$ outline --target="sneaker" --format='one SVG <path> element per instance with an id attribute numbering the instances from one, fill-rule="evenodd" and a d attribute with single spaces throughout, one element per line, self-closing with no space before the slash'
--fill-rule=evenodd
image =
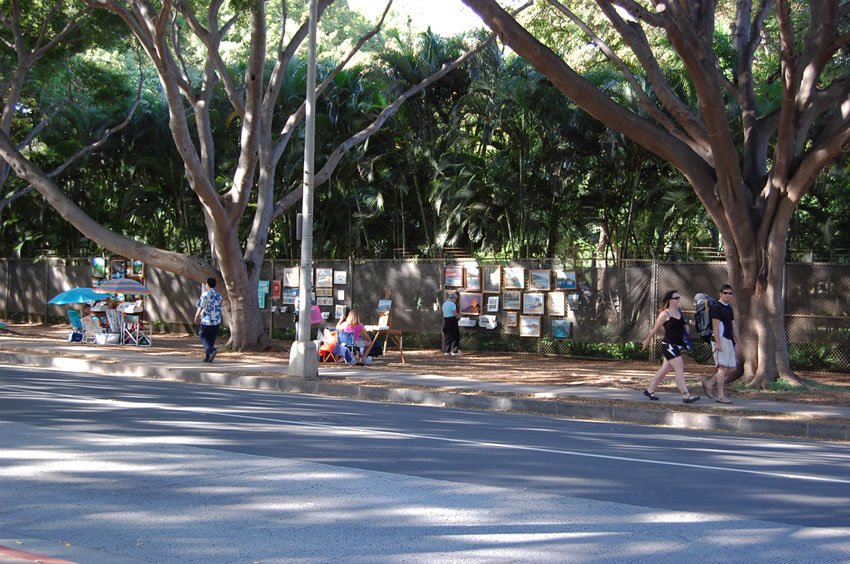
<path id="1" fill-rule="evenodd" d="M 444 356 L 450 356 L 451 353 L 447 352 L 446 353 L 445 351 Z"/>
<path id="2" fill-rule="evenodd" d="M 453 357 L 454 356 L 461 356 L 463 353 L 460 351 L 455 352 L 451 353 Z"/>
<path id="3" fill-rule="evenodd" d="M 213 349 L 209 355 L 208 358 L 207 362 L 212 363 L 217 353 L 217 349 Z"/>

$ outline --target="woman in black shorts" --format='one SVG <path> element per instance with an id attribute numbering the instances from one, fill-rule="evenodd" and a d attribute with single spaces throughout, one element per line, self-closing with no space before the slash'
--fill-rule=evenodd
<path id="1" fill-rule="evenodd" d="M 664 336 L 661 344 L 664 361 L 649 385 L 642 393 L 651 400 L 659 400 L 655 393 L 658 386 L 670 370 L 675 370 L 675 379 L 677 387 L 682 394 L 684 403 L 689 404 L 698 401 L 701 397 L 690 394 L 684 376 L 684 362 L 681 354 L 686 350 L 685 335 L 688 331 L 687 324 L 679 307 L 680 295 L 678 291 L 672 290 L 665 293 L 662 299 L 660 312 L 652 329 L 642 343 L 643 348 L 647 348 L 655 335 L 663 326 Z"/>

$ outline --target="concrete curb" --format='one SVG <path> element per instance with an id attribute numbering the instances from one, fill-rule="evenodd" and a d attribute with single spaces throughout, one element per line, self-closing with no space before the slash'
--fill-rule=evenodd
<path id="1" fill-rule="evenodd" d="M 850 441 L 850 424 L 839 422 L 777 419 L 768 415 L 724 414 L 711 414 L 670 409 L 645 409 L 627 404 L 604 405 L 564 399 L 538 399 L 517 395 L 488 395 L 482 392 L 457 392 L 400 387 L 390 382 L 364 384 L 324 379 L 310 380 L 287 377 L 258 376 L 247 373 L 215 372 L 200 370 L 134 365 L 118 362 L 72 358 L 57 358 L 49 355 L 0 352 L 0 363 L 25 365 L 78 372 L 157 379 L 187 383 L 291 393 L 300 393 L 362 400 L 425 405 L 441 407 L 512 412 L 577 419 L 637 424 L 709 431 L 769 435 L 832 441 Z"/>

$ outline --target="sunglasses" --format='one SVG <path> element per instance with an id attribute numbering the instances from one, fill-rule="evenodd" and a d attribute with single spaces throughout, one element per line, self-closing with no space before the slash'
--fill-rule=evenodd
<path id="1" fill-rule="evenodd" d="M 721 294 L 728 295 L 733 295 L 733 292 L 731 291 L 724 291 L 720 293 L 723 293 Z"/>
<path id="2" fill-rule="evenodd" d="M 678 299 L 676 300 L 680 299 L 680 296 L 671 296 L 670 300 L 671 299 Z"/>

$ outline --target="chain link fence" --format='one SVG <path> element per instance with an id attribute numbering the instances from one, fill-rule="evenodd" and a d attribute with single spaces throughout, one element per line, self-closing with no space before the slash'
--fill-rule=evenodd
<path id="1" fill-rule="evenodd" d="M 714 295 L 727 278 L 725 262 L 686 262 L 620 261 L 615 264 L 590 259 L 571 263 L 555 260 L 530 259 L 509 261 L 435 260 L 382 261 L 316 260 L 314 266 L 346 272 L 345 281 L 323 291 L 321 310 L 327 314 L 327 324 L 335 324 L 338 306 L 357 310 L 365 324 L 377 324 L 376 307 L 379 299 L 392 298 L 392 327 L 404 331 L 405 349 L 440 349 L 441 305 L 447 292 L 459 290 L 478 303 L 477 313 L 496 316 L 495 329 L 478 326 L 479 315 L 468 316 L 476 325 L 462 328 L 461 349 L 594 358 L 629 359 L 658 358 L 657 351 L 646 352 L 638 344 L 653 323 L 662 294 L 676 288 L 683 296 L 681 306 L 688 318 L 693 318 L 693 295 L 702 292 Z M 850 264 L 789 263 L 786 269 L 785 300 L 787 332 L 793 368 L 850 372 Z M 66 316 L 66 307 L 47 305 L 49 298 L 71 287 L 91 285 L 91 259 L 58 259 L 0 259 L 0 312 L 5 318 L 60 319 Z M 200 284 L 161 270 L 146 268 L 145 283 L 154 293 L 146 300 L 145 311 L 150 322 L 164 326 L 191 327 Z M 262 313 L 266 329 L 278 338 L 294 336 L 294 307 L 280 299 L 266 298 Z M 285 268 L 299 265 L 294 261 L 268 260 L 260 267 L 261 280 L 283 280 Z M 473 276 L 458 286 L 446 286 L 446 267 L 461 267 Z M 699 363 L 711 363 L 710 346 L 697 341 L 692 356 Z M 549 294 L 563 293 L 563 312 L 550 310 Z M 522 277 L 521 289 L 508 289 L 505 284 L 516 275 Z M 495 272 L 498 288 L 483 283 L 482 277 Z M 541 302 L 523 303 L 526 294 L 542 294 Z M 559 288 L 558 271 L 567 272 L 566 288 Z M 548 279 L 549 289 L 529 289 L 529 283 L 545 286 Z M 476 267 L 480 280 L 471 289 Z"/>

